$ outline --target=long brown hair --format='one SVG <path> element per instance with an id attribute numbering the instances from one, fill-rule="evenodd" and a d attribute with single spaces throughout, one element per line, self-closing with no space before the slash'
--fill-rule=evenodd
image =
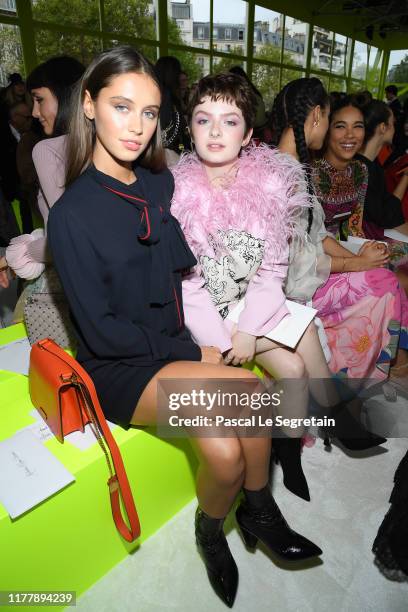
<path id="1" fill-rule="evenodd" d="M 90 92 L 91 99 L 96 100 L 101 89 L 108 86 L 112 79 L 119 75 L 128 73 L 145 74 L 151 77 L 160 90 L 160 86 L 152 64 L 140 53 L 129 46 L 119 46 L 100 54 L 93 60 L 78 83 L 72 99 L 72 107 L 67 146 L 66 187 L 73 183 L 78 177 L 91 163 L 96 134 L 94 121 L 87 118 L 83 109 L 83 104 L 86 90 Z M 148 147 L 140 159 L 140 164 L 150 169 L 154 172 L 158 172 L 165 167 L 164 152 L 161 143 L 160 131 L 158 127 Z"/>

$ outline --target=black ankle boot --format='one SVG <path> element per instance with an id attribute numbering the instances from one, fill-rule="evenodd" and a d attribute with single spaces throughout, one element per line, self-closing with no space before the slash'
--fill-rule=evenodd
<path id="1" fill-rule="evenodd" d="M 325 410 L 328 416 L 335 419 L 335 425 L 329 427 L 321 428 L 321 432 L 324 438 L 324 445 L 329 451 L 331 448 L 331 438 L 337 438 L 346 449 L 353 451 L 361 451 L 373 448 L 386 442 L 386 438 L 381 437 L 366 430 L 363 426 L 349 411 L 347 402 L 340 402 L 340 403 Z"/>
<path id="2" fill-rule="evenodd" d="M 288 525 L 267 486 L 258 491 L 249 491 L 244 489 L 245 498 L 241 503 L 236 513 L 236 518 L 246 546 L 251 549 L 255 548 L 259 540 L 283 560 L 295 561 L 308 559 L 322 554 L 322 550 L 309 540 L 292 530 Z"/>
<path id="3" fill-rule="evenodd" d="M 238 584 L 238 570 L 229 548 L 228 544 L 223 531 L 223 527 L 224 519 L 216 519 L 209 516 L 202 510 L 198 506 L 195 517 L 195 530 L 197 546 L 205 564 L 209 580 L 213 588 L 216 593 L 228 607 L 232 608 L 236 595 Z"/>
<path id="4" fill-rule="evenodd" d="M 272 455 L 281 465 L 283 473 L 283 481 L 286 488 L 296 495 L 305 500 L 310 502 L 310 496 L 307 482 L 301 464 L 301 438 L 278 437 L 274 437 L 272 443 Z"/>

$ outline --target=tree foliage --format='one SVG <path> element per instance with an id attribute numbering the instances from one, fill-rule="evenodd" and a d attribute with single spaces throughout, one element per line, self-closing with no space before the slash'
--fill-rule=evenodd
<path id="1" fill-rule="evenodd" d="M 259 50 L 254 58 L 252 77 L 253 82 L 262 94 L 265 104 L 267 108 L 272 106 L 274 99 L 279 92 L 280 88 L 280 67 L 256 62 L 257 58 L 280 64 L 281 51 L 279 47 L 270 44 L 266 44 Z M 282 68 L 282 74 L 281 85 L 282 87 L 287 83 L 300 77 L 302 74 L 300 70 L 286 68 Z M 283 55 L 283 63 L 289 66 L 298 67 L 292 58 L 290 53 L 286 52 Z"/>
<path id="2" fill-rule="evenodd" d="M 183 69 L 187 74 L 189 78 L 189 82 L 192 83 L 198 80 L 202 75 L 202 71 L 197 61 L 194 53 L 187 51 L 171 50 L 170 54 L 178 58 Z M 176 22 L 172 19 L 168 18 L 168 40 L 173 43 L 181 45 L 184 44 L 181 34 Z"/>
<path id="3" fill-rule="evenodd" d="M 403 83 L 408 83 L 408 55 L 407 53 L 398 65 L 392 67 L 388 73 L 387 78 L 388 82 Z"/>
<path id="4" fill-rule="evenodd" d="M 117 0 L 105 0 L 105 32 L 112 33 L 111 45 L 119 44 L 116 37 L 119 33 L 137 38 L 156 39 L 154 19 L 150 13 L 148 0 L 140 0 L 136 2 Z M 94 0 L 39 0 L 33 6 L 33 15 L 35 19 L 69 26 L 75 26 L 98 32 L 99 28 L 99 2 Z M 87 65 L 97 53 L 101 51 L 100 37 L 81 34 L 68 34 L 51 30 L 43 30 L 36 33 L 36 44 L 38 60 L 43 61 L 52 56 L 64 53 L 75 57 L 83 63 Z M 155 59 L 154 48 L 146 47 L 150 59 Z M 145 52 L 145 47 L 140 49 Z"/>
<path id="5" fill-rule="evenodd" d="M 20 38 L 19 37 L 19 32 L 17 27 L 4 24 L 0 24 L 0 54 L 1 62 L 0 85 L 6 85 L 8 74 L 15 72 L 18 72 L 24 76 L 24 64 L 22 59 Z"/>

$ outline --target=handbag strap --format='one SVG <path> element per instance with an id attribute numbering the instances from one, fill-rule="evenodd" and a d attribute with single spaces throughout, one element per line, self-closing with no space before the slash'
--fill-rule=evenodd
<path id="1" fill-rule="evenodd" d="M 42 349 L 46 350 L 61 360 L 72 371 L 68 374 L 62 374 L 61 379 L 63 384 L 71 383 L 77 389 L 82 399 L 82 404 L 90 420 L 92 429 L 104 453 L 110 474 L 108 485 L 114 522 L 119 532 L 126 541 L 132 542 L 140 536 L 140 524 L 132 493 L 120 451 L 103 414 L 93 383 L 89 376 L 75 360 L 50 339 L 45 339 L 38 342 Z M 128 527 L 123 517 L 120 499 L 122 499 L 124 508 L 129 523 Z"/>
<path id="2" fill-rule="evenodd" d="M 140 525 L 138 516 L 130 486 L 119 448 L 110 430 L 102 411 L 94 390 L 89 388 L 82 382 L 73 383 L 81 394 L 86 411 L 90 419 L 92 428 L 99 444 L 105 456 L 110 474 L 107 484 L 109 489 L 113 518 L 117 528 L 126 541 L 133 542 L 140 534 Z M 123 517 L 120 503 L 120 499 L 122 499 L 124 507 L 130 527 L 128 526 Z"/>

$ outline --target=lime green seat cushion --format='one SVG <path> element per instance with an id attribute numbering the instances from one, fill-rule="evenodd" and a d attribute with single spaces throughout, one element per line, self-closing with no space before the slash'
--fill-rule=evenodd
<path id="1" fill-rule="evenodd" d="M 105 458 L 98 444 L 83 452 L 67 442 L 60 444 L 55 438 L 44 443 L 75 477 L 76 481 L 19 518 L 12 520 L 0 504 L 0 540 L 3 563 L 0 574 L 0 590 L 63 590 L 76 591 L 79 596 L 129 553 L 133 551 L 192 499 L 195 494 L 194 478 L 196 462 L 188 442 L 184 439 L 172 440 L 159 439 L 149 430 L 132 429 L 125 431 L 116 426 L 113 433 L 121 451 L 135 499 L 142 527 L 142 536 L 138 542 L 130 545 L 123 540 L 116 530 L 112 518 L 107 484 L 108 472 Z M 27 377 L 0 370 L 0 442 L 34 421 L 29 413 L 34 409 L 29 398 Z M 25 336 L 24 326 L 20 324 L 0 331 L 0 345 Z"/>

